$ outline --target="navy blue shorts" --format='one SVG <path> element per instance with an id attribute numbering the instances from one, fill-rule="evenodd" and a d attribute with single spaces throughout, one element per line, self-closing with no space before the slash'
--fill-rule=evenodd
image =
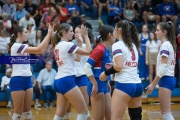
<path id="1" fill-rule="evenodd" d="M 98 80 L 100 79 L 96 79 L 96 80 L 98 87 L 98 93 L 102 93 L 106 94 L 109 93 L 108 86 L 108 81 L 104 81 L 106 82 L 102 81 Z M 91 82 L 89 80 L 88 87 L 88 95 L 91 96 L 92 89 L 92 85 L 93 86 Z"/>
<path id="2" fill-rule="evenodd" d="M 31 76 L 13 76 L 10 80 L 10 90 L 11 92 L 15 91 L 19 91 L 23 90 L 24 91 L 30 88 L 32 88 L 32 85 Z"/>
<path id="3" fill-rule="evenodd" d="M 122 83 L 116 82 L 115 87 L 117 89 L 124 92 L 130 96 L 131 97 L 137 97 L 141 96 L 143 92 L 143 88 L 142 83 Z"/>
<path id="4" fill-rule="evenodd" d="M 159 87 L 163 87 L 168 89 L 172 91 L 174 90 L 172 89 L 174 89 L 176 85 L 176 81 L 174 77 L 172 76 L 163 76 L 159 81 L 158 85 L 159 83 Z"/>
<path id="5" fill-rule="evenodd" d="M 83 75 L 75 78 L 75 82 L 78 87 L 87 86 L 88 84 L 89 79 L 88 78 L 86 75 Z"/>
<path id="6" fill-rule="evenodd" d="M 54 88 L 57 93 L 61 93 L 63 95 L 67 92 L 69 91 L 75 87 L 76 87 L 75 78 L 75 76 L 67 76 L 62 78 L 61 78 L 54 81 Z"/>

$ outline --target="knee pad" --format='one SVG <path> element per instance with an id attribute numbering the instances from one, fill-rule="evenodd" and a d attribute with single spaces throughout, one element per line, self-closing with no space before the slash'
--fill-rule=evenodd
<path id="1" fill-rule="evenodd" d="M 23 112 L 23 119 L 32 119 L 32 112 L 30 111 L 26 112 Z"/>
<path id="2" fill-rule="evenodd" d="M 87 114 L 79 114 L 78 113 L 77 120 L 87 120 Z"/>
<path id="3" fill-rule="evenodd" d="M 65 113 L 65 114 L 63 118 L 64 119 L 69 119 L 70 118 L 70 114 L 72 113 L 69 112 Z"/>
<path id="4" fill-rule="evenodd" d="M 163 120 L 174 120 L 174 119 L 171 113 L 164 113 L 166 114 L 162 114 L 162 116 Z"/>
<path id="5" fill-rule="evenodd" d="M 20 120 L 21 118 L 21 114 L 13 113 L 12 120 Z"/>
<path id="6" fill-rule="evenodd" d="M 88 119 L 90 116 L 90 114 L 88 110 L 87 117 Z"/>
<path id="7" fill-rule="evenodd" d="M 140 107 L 138 108 L 128 108 L 129 115 L 131 119 L 132 120 L 141 120 L 142 118 L 142 114 L 141 116 L 142 110 L 142 108 Z"/>
<path id="8" fill-rule="evenodd" d="M 55 114 L 54 118 L 52 119 L 55 120 L 63 120 L 63 117 L 61 117 Z"/>

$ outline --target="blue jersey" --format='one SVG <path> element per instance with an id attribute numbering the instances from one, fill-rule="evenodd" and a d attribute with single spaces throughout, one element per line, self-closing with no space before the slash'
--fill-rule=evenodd
<path id="1" fill-rule="evenodd" d="M 92 70 L 95 78 L 98 79 L 99 79 L 100 74 L 104 71 L 106 70 L 106 64 L 111 63 L 112 63 L 111 61 L 110 54 L 108 50 L 103 44 L 98 44 L 100 45 L 97 45 L 90 55 L 87 62 L 92 66 Z M 109 76 L 107 80 L 110 80 L 110 78 Z"/>

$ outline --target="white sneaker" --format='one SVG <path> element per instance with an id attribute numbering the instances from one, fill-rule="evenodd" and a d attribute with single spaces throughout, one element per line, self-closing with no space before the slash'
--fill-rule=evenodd
<path id="1" fill-rule="evenodd" d="M 39 102 L 35 104 L 37 107 L 41 107 L 41 104 Z"/>

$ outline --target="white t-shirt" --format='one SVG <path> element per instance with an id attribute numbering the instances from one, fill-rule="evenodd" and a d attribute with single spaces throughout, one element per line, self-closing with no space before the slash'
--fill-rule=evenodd
<path id="1" fill-rule="evenodd" d="M 64 41 L 62 41 L 58 43 L 55 47 L 54 54 L 58 67 L 58 72 L 55 78 L 56 79 L 57 79 L 68 76 L 75 75 L 76 75 L 75 63 L 74 56 L 75 52 L 77 51 L 79 47 L 73 43 Z"/>
<path id="2" fill-rule="evenodd" d="M 79 62 L 75 61 L 75 65 L 76 71 L 77 72 L 76 77 L 83 76 L 81 75 L 85 75 L 84 68 L 85 63 L 86 63 L 89 57 L 87 56 L 81 56 L 80 61 Z M 82 46 L 83 49 L 86 49 L 86 45 L 84 43 Z"/>
<path id="3" fill-rule="evenodd" d="M 12 76 L 31 76 L 32 74 L 30 68 L 30 64 L 13 64 L 12 66 L 13 70 L 12 72 Z M 29 56 L 29 55 L 28 53 L 24 53 L 25 49 L 29 46 L 28 45 L 19 43 L 14 43 L 11 48 L 11 56 Z"/>
<path id="4" fill-rule="evenodd" d="M 3 53 L 4 52 L 6 51 L 8 47 L 8 43 L 10 42 L 10 37 L 0 37 L 0 49 Z"/>
<path id="5" fill-rule="evenodd" d="M 149 52 L 152 53 L 158 53 L 159 49 L 160 44 L 161 46 L 161 41 L 159 40 L 157 40 L 157 42 L 155 40 L 151 41 L 152 42 L 148 41 L 146 42 L 146 46 L 149 48 Z"/>
<path id="6" fill-rule="evenodd" d="M 7 84 L 9 84 L 11 78 L 8 78 L 7 76 L 3 76 L 5 77 L 2 77 L 1 88 L 5 88 L 3 87 Z M 9 89 L 9 86 L 6 87 Z"/>
<path id="7" fill-rule="evenodd" d="M 141 83 L 141 81 L 138 74 L 137 74 L 138 58 L 138 52 L 136 47 L 133 43 L 133 50 L 130 51 L 129 49 L 121 39 L 120 41 L 119 41 L 114 44 L 113 44 L 112 48 L 113 56 L 113 60 L 114 62 L 114 58 L 121 55 L 123 58 L 123 67 L 121 71 L 115 74 L 115 81 L 118 81 L 120 83 Z"/>
<path id="8" fill-rule="evenodd" d="M 177 55 L 175 55 L 173 47 L 169 41 L 164 42 L 160 47 L 160 50 L 157 57 L 157 72 L 161 63 L 161 57 L 164 56 L 168 58 L 167 67 L 167 69 L 165 73 L 166 76 L 174 76 L 175 62 L 175 56 Z"/>

